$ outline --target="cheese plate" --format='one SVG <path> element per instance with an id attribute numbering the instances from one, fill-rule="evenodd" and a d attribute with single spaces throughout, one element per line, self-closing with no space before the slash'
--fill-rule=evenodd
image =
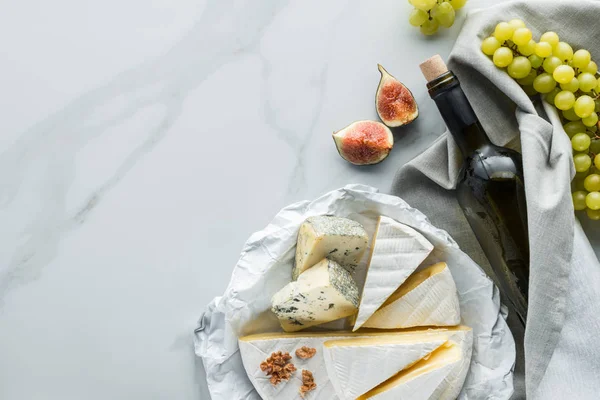
<path id="1" fill-rule="evenodd" d="M 306 394 L 306 399 L 337 399 L 346 396 L 333 383 L 349 377 L 332 377 L 323 360 L 324 337 L 364 335 L 369 326 L 388 329 L 407 328 L 418 331 L 429 328 L 422 326 L 433 321 L 433 325 L 465 325 L 471 328 L 472 346 L 448 342 L 427 356 L 392 377 L 365 375 L 365 382 L 350 397 L 379 382 L 378 386 L 360 398 L 412 398 L 401 394 L 421 383 L 432 388 L 432 393 L 421 392 L 424 398 L 488 399 L 491 393 L 496 399 L 509 399 L 513 391 L 512 374 L 515 358 L 515 343 L 505 321 L 505 308 L 501 306 L 498 290 L 478 266 L 457 245 L 447 233 L 434 227 L 424 215 L 397 197 L 379 193 L 376 189 L 361 185 L 350 185 L 311 201 L 300 202 L 284 208 L 266 228 L 250 237 L 234 270 L 232 279 L 223 296 L 215 299 L 206 309 L 195 332 L 195 349 L 204 364 L 212 400 L 281 399 L 303 398 L 297 395 L 300 376 L 304 377 L 304 361 L 294 359 L 298 371 L 281 384 L 271 384 L 261 369 L 258 355 L 248 362 L 248 344 L 243 339 L 257 335 L 285 335 L 276 343 L 288 343 L 283 339 L 292 335 L 322 335 L 306 343 L 318 343 L 316 359 L 305 362 L 321 372 L 313 371 L 316 388 Z M 302 266 L 304 270 L 292 276 L 300 229 L 307 219 L 320 216 L 347 218 L 360 224 L 369 238 L 366 248 L 361 244 L 354 246 L 357 254 L 364 253 L 358 264 L 348 269 L 357 288 L 360 300 L 365 295 L 362 288 L 368 288 L 369 294 L 365 299 L 374 298 L 361 316 L 364 327 L 352 333 L 359 311 L 352 311 L 359 303 L 355 295 L 349 296 L 342 287 L 350 284 L 345 271 L 335 262 L 325 263 L 315 270 L 308 264 Z M 415 254 L 402 264 L 412 270 L 390 284 L 378 284 L 386 274 L 379 269 L 386 262 L 378 262 L 377 268 L 371 269 L 370 260 L 377 249 L 377 242 L 372 243 L 383 215 L 388 219 L 386 226 L 394 225 L 393 221 L 409 228 L 400 229 L 414 240 L 419 240 L 419 246 L 406 247 Z M 274 296 L 284 288 L 290 286 L 285 294 L 275 298 L 288 319 L 291 315 L 284 305 L 292 297 L 314 292 L 314 286 L 301 287 L 309 281 L 331 290 L 323 294 L 335 299 L 318 314 L 318 323 L 285 330 L 294 333 L 284 333 L 273 303 Z M 306 248 L 306 254 L 321 253 L 333 245 L 323 248 L 316 240 L 323 229 L 316 227 Z M 397 352 L 402 344 L 361 347 L 361 353 L 376 355 L 385 349 Z M 386 312 L 405 316 L 386 327 Z M 277 394 L 293 386 L 296 396 Z M 370 295 L 384 287 L 385 293 L 375 298 Z M 355 233 L 356 243 L 363 242 L 362 234 Z M 415 317 L 406 312 L 410 307 L 418 311 Z M 308 272 L 314 279 L 299 279 Z M 329 314 L 342 318 L 333 321 Z M 461 384 L 443 385 L 458 380 Z M 332 243 L 344 243 L 325 237 Z M 339 311 L 334 309 L 337 304 L 343 305 Z M 240 346 L 245 348 L 243 361 Z M 395 363 L 388 368 L 400 368 Z M 344 286 L 338 283 L 343 276 Z M 454 293 L 455 299 L 445 294 Z M 354 317 L 344 317 L 353 312 Z"/>

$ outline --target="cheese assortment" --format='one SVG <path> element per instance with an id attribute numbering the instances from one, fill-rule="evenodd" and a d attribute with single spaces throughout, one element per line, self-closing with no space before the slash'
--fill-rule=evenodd
<path id="1" fill-rule="evenodd" d="M 460 323 L 460 309 L 456 286 L 448 267 L 445 263 L 438 263 L 412 275 L 401 285 L 396 292 L 389 297 L 379 310 L 374 313 L 363 326 L 366 327 L 383 329 L 404 328 L 419 326 L 452 326 Z"/>
<path id="2" fill-rule="evenodd" d="M 358 289 L 351 275 L 335 261 L 323 258 L 319 263 L 302 274 L 297 281 L 291 282 L 274 295 L 272 299 L 272 311 L 279 318 L 282 328 L 289 333 L 356 314 L 358 303 Z"/>
<path id="3" fill-rule="evenodd" d="M 343 400 L 370 399 L 454 399 L 460 392 L 470 365 L 473 337 L 471 328 L 462 326 L 456 285 L 446 263 L 426 263 L 435 247 L 423 235 L 413 228 L 386 216 L 380 216 L 371 242 L 363 226 L 352 219 L 329 216 L 314 216 L 307 219 L 299 229 L 291 281 L 272 296 L 271 309 L 285 332 L 247 336 L 239 339 L 240 352 L 247 375 L 261 397 L 268 400 L 288 399 Z M 347 331 L 299 332 L 308 328 L 323 329 L 320 325 L 345 318 L 354 325 Z M 362 272 L 365 278 L 363 287 L 359 289 L 353 276 Z M 365 265 L 365 270 L 357 270 L 357 265 Z"/>
<path id="4" fill-rule="evenodd" d="M 326 257 L 337 262 L 342 266 L 352 272 L 361 259 L 368 244 L 368 236 L 363 226 L 357 222 L 349 219 L 331 216 L 315 216 L 307 219 L 300 227 L 296 249 L 295 263 L 292 272 L 292 277 L 295 281 L 300 274 Z"/>

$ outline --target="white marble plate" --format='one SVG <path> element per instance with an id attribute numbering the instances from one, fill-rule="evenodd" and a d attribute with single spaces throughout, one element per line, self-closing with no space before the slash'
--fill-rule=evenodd
<path id="1" fill-rule="evenodd" d="M 400 198 L 380 193 L 374 188 L 360 185 L 351 185 L 331 192 L 311 202 L 306 201 L 293 204 L 280 211 L 269 225 L 249 238 L 234 269 L 231 281 L 223 296 L 213 300 L 200 319 L 200 325 L 196 331 L 195 351 L 202 358 L 207 374 L 207 379 L 212 400 L 232 400 L 261 399 L 246 376 L 239 353 L 237 339 L 241 336 L 257 333 L 280 331 L 279 323 L 270 310 L 270 300 L 273 294 L 290 281 L 297 233 L 302 222 L 309 216 L 326 214 L 347 217 L 361 222 L 372 237 L 378 215 L 385 215 L 415 228 L 434 244 L 435 248 L 423 265 L 446 261 L 456 282 L 460 300 L 462 323 L 473 328 L 474 344 L 471 367 L 459 399 L 508 399 L 513 392 L 512 372 L 515 359 L 515 343 L 506 321 L 498 290 L 477 264 L 466 255 L 446 232 L 434 227 L 421 212 L 412 208 Z M 359 284 L 364 281 L 364 260 L 356 277 Z"/>

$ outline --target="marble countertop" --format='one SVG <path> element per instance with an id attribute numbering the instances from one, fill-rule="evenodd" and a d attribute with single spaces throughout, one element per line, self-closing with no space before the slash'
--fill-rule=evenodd
<path id="1" fill-rule="evenodd" d="M 397 168 L 429 146 L 445 127 L 427 93 L 417 64 L 437 52 L 447 57 L 464 17 L 462 11 L 455 26 L 434 39 L 425 37 L 407 24 L 408 3 L 402 0 L 361 1 L 137 0 L 55 0 L 23 0 L 0 3 L 0 98 L 2 132 L 0 144 L 0 398 L 7 400 L 36 399 L 208 399 L 201 363 L 193 353 L 192 331 L 205 304 L 224 291 L 243 244 L 252 232 L 265 226 L 279 209 L 292 202 L 316 196 L 349 183 L 365 183 L 387 191 Z M 409 86 L 421 107 L 421 118 L 398 134 L 394 151 L 384 163 L 371 167 L 353 167 L 338 156 L 330 134 L 357 119 L 375 119 L 374 94 L 379 78 L 378 62 Z M 471 0 L 466 9 L 482 7 L 497 1 Z"/>

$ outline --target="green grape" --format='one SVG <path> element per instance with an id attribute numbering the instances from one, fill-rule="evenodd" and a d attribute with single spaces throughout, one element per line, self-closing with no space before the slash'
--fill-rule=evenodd
<path id="1" fill-rule="evenodd" d="M 543 61 L 544 60 L 540 57 L 534 54 L 528 57 L 532 65 L 532 68 L 538 68 L 542 65 Z"/>
<path id="2" fill-rule="evenodd" d="M 586 204 L 589 209 L 594 210 L 600 210 L 600 192 L 591 192 L 587 194 L 586 199 Z"/>
<path id="3" fill-rule="evenodd" d="M 495 26 L 494 36 L 500 41 L 503 42 L 512 38 L 513 34 L 515 30 L 509 23 L 505 22 L 501 22 Z"/>
<path id="4" fill-rule="evenodd" d="M 573 108 L 570 109 L 562 111 L 562 114 L 566 120 L 574 122 L 579 120 L 582 119 L 578 117 L 575 113 L 573 109 Z"/>
<path id="5" fill-rule="evenodd" d="M 414 8 L 416 9 L 413 9 L 409 16 L 409 22 L 412 26 L 419 27 L 426 21 L 430 18 L 427 12 L 419 9 Z"/>
<path id="6" fill-rule="evenodd" d="M 515 30 L 521 28 L 525 28 L 526 26 L 525 22 L 519 19 L 513 19 L 508 22 Z"/>
<path id="7" fill-rule="evenodd" d="M 549 73 L 552 74 L 557 67 L 561 65 L 562 65 L 562 61 L 558 58 L 554 56 L 550 56 L 544 60 L 542 65 L 544 70 Z"/>
<path id="8" fill-rule="evenodd" d="M 534 54 L 536 43 L 534 40 L 530 40 L 527 44 L 518 46 L 518 51 L 524 56 L 529 56 L 533 54 Z"/>
<path id="9" fill-rule="evenodd" d="M 600 152 L 600 140 L 596 139 L 592 139 L 590 147 L 590 151 L 595 154 L 599 154 Z"/>
<path id="10" fill-rule="evenodd" d="M 467 2 L 467 0 L 449 0 L 449 2 L 454 9 L 457 10 L 463 7 Z"/>
<path id="11" fill-rule="evenodd" d="M 595 101 L 596 107 L 595 105 L 595 110 L 596 112 L 600 112 L 600 99 L 596 99 Z"/>
<path id="12" fill-rule="evenodd" d="M 582 119 L 583 124 L 587 127 L 595 127 L 598 122 L 599 118 L 597 113 L 595 112 L 594 112 L 589 116 L 587 117 Z"/>
<path id="13" fill-rule="evenodd" d="M 439 26 L 439 23 L 434 19 L 433 19 L 425 21 L 420 28 L 421 32 L 425 35 L 431 35 L 435 34 L 438 30 Z"/>
<path id="14" fill-rule="evenodd" d="M 597 84 L 596 91 L 599 92 L 600 92 L 600 78 L 597 79 Z"/>
<path id="15" fill-rule="evenodd" d="M 593 61 L 591 61 L 586 67 L 582 69 L 582 72 L 586 72 L 591 74 L 594 75 L 598 72 L 598 65 Z"/>
<path id="16" fill-rule="evenodd" d="M 542 93 L 550 93 L 555 89 L 557 84 L 553 77 L 548 73 L 543 73 L 539 75 L 534 79 L 533 85 L 537 92 Z"/>
<path id="17" fill-rule="evenodd" d="M 589 92 L 596 88 L 597 84 L 597 80 L 593 74 L 587 72 L 583 72 L 576 78 L 579 82 L 579 88 L 584 92 Z"/>
<path id="18" fill-rule="evenodd" d="M 572 197 L 574 209 L 580 211 L 580 210 L 584 210 L 587 208 L 586 201 L 587 192 L 585 191 L 577 191 L 573 193 L 572 192 Z"/>
<path id="19" fill-rule="evenodd" d="M 410 3 L 416 8 L 424 11 L 428 11 L 432 9 L 437 3 L 437 0 L 409 0 Z"/>
<path id="20" fill-rule="evenodd" d="M 544 99 L 545 97 L 546 102 L 553 105 L 556 95 L 561 92 L 561 89 L 559 88 L 555 88 L 550 92 L 546 94 L 545 93 Z"/>
<path id="21" fill-rule="evenodd" d="M 594 166 L 595 164 L 596 169 L 600 169 L 600 154 L 599 154 L 595 156 L 594 161 Z"/>
<path id="22" fill-rule="evenodd" d="M 572 60 L 573 66 L 580 69 L 586 68 L 591 61 L 591 55 L 589 51 L 582 49 L 576 51 L 573 55 Z"/>
<path id="23" fill-rule="evenodd" d="M 441 26 L 448 28 L 452 26 L 455 20 L 455 11 L 453 7 L 447 2 L 443 2 L 433 9 L 437 12 L 435 12 L 435 17 L 432 9 L 432 16 L 438 21 Z"/>
<path id="24" fill-rule="evenodd" d="M 575 103 L 575 97 L 573 93 L 569 91 L 565 91 L 563 90 L 557 94 L 554 100 L 554 103 L 557 108 L 561 110 L 566 110 L 570 108 L 572 108 Z"/>
<path id="25" fill-rule="evenodd" d="M 554 71 L 553 72 L 553 76 L 555 80 L 559 83 L 563 84 L 567 84 L 571 82 L 575 75 L 575 73 L 572 67 L 567 65 L 561 65 L 557 67 L 556 67 Z"/>
<path id="26" fill-rule="evenodd" d="M 529 96 L 533 96 L 538 94 L 538 93 L 533 86 L 534 85 L 527 85 L 523 86 L 523 88 L 524 92 Z"/>
<path id="27" fill-rule="evenodd" d="M 571 183 L 572 192 L 579 191 L 585 191 L 584 182 L 585 178 L 588 176 L 588 172 L 585 172 L 581 173 L 576 173 Z"/>
<path id="28" fill-rule="evenodd" d="M 588 218 L 595 221 L 600 220 L 600 210 L 595 210 L 587 209 L 586 212 Z"/>
<path id="29" fill-rule="evenodd" d="M 520 79 L 524 78 L 530 74 L 531 70 L 531 63 L 525 56 L 519 56 L 514 58 L 512 62 L 508 67 L 507 71 L 510 76 L 515 79 Z"/>
<path id="30" fill-rule="evenodd" d="M 481 46 L 483 53 L 489 56 L 492 56 L 497 49 L 501 47 L 501 43 L 496 37 L 492 36 L 483 40 Z"/>
<path id="31" fill-rule="evenodd" d="M 523 28 L 517 28 L 514 32 L 512 37 L 512 41 L 519 46 L 520 45 L 527 45 L 532 38 L 532 33 L 530 29 L 522 27 Z"/>
<path id="32" fill-rule="evenodd" d="M 505 47 L 501 47 L 495 51 L 493 57 L 493 61 L 496 66 L 502 68 L 506 67 L 512 63 L 513 59 L 513 53 L 509 48 Z"/>
<path id="33" fill-rule="evenodd" d="M 529 74 L 525 77 L 517 80 L 519 81 L 516 81 L 522 86 L 532 86 L 534 81 L 537 76 L 537 71 L 533 69 L 532 69 Z"/>
<path id="34" fill-rule="evenodd" d="M 579 133 L 584 133 L 586 130 L 586 126 L 580 121 L 573 121 L 575 122 L 570 122 L 564 125 L 563 128 L 566 133 L 569 137 L 570 138 Z"/>
<path id="35" fill-rule="evenodd" d="M 590 137 L 587 134 L 583 133 L 579 133 L 575 135 L 571 138 L 572 149 L 573 148 L 576 152 L 581 152 L 585 151 L 590 147 L 591 141 Z"/>
<path id="36" fill-rule="evenodd" d="M 590 174 L 585 178 L 584 183 L 585 190 L 589 192 L 596 192 L 600 191 L 600 175 L 596 174 Z"/>
<path id="37" fill-rule="evenodd" d="M 571 46 L 567 43 L 565 42 L 559 42 L 553 49 L 553 56 L 559 57 L 558 58 L 562 61 L 570 61 L 573 57 L 573 50 Z"/>
<path id="38" fill-rule="evenodd" d="M 575 164 L 575 170 L 578 172 L 584 172 L 586 171 L 590 168 L 591 164 L 591 159 L 589 155 L 585 153 L 578 153 L 573 156 L 574 166 Z"/>
<path id="39" fill-rule="evenodd" d="M 554 32 L 550 31 L 543 34 L 540 38 L 540 42 L 545 42 L 549 43 L 552 47 L 553 49 L 559 42 L 559 36 Z"/>
<path id="40" fill-rule="evenodd" d="M 542 58 L 544 58 L 548 57 L 552 55 L 552 47 L 550 43 L 546 42 L 540 42 L 535 45 L 535 49 L 534 50 L 536 55 Z"/>
<path id="41" fill-rule="evenodd" d="M 595 108 L 595 104 L 594 99 L 587 95 L 584 95 L 577 98 L 573 107 L 576 114 L 581 118 L 585 118 L 590 116 L 594 112 Z"/>
<path id="42" fill-rule="evenodd" d="M 579 89 L 579 81 L 578 79 L 574 77 L 571 81 L 565 84 L 560 84 L 561 89 L 570 91 L 574 93 Z"/>

